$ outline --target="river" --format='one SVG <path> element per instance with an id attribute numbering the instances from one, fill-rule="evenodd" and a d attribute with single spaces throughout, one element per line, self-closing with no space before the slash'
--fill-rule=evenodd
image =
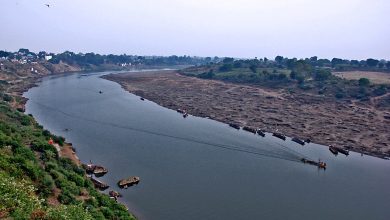
<path id="1" fill-rule="evenodd" d="M 148 100 L 142 101 L 136 96 L 125 91 L 116 83 L 100 78 L 105 73 L 73 74 L 43 78 L 41 83 L 24 94 L 29 100 L 26 105 L 26 113 L 33 115 L 40 124 L 57 135 L 61 135 L 76 148 L 77 154 L 82 162 L 86 163 L 90 160 L 107 168 L 109 172 L 100 179 L 111 186 L 108 190 L 117 190 L 124 195 L 118 200 L 127 205 L 132 213 L 141 219 L 151 220 L 158 219 L 341 219 L 389 219 L 390 201 L 390 161 L 353 153 L 347 157 L 340 154 L 336 157 L 328 151 L 327 147 L 311 144 L 302 146 L 288 140 L 283 141 L 268 134 L 263 138 L 245 131 L 232 129 L 228 125 L 207 119 L 190 116 L 185 119 L 175 111 L 164 108 Z M 116 181 L 129 176 L 138 176 L 142 179 L 138 185 L 122 190 L 116 186 Z M 321 159 L 327 163 L 327 170 L 318 170 L 316 167 L 298 162 L 301 155 L 317 160 Z"/>

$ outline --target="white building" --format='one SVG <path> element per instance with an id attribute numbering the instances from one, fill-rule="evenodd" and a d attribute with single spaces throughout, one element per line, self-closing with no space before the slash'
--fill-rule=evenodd
<path id="1" fill-rule="evenodd" d="M 46 55 L 45 58 L 46 62 L 47 61 L 52 59 L 52 56 L 50 55 Z"/>

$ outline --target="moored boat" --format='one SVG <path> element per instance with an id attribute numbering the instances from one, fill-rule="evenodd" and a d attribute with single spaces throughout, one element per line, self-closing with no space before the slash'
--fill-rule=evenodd
<path id="1" fill-rule="evenodd" d="M 263 137 L 265 137 L 265 134 L 262 130 L 258 129 L 257 132 L 257 134 Z"/>
<path id="2" fill-rule="evenodd" d="M 101 166 L 95 166 L 94 171 L 93 169 L 93 174 L 95 174 L 95 176 L 101 176 L 105 175 L 108 171 L 107 169 Z"/>
<path id="3" fill-rule="evenodd" d="M 286 140 L 286 136 L 283 135 L 283 134 L 275 132 L 274 134 L 273 132 L 273 136 L 274 136 L 285 141 Z"/>
<path id="4" fill-rule="evenodd" d="M 128 188 L 128 187 L 139 183 L 140 179 L 140 178 L 136 176 L 133 176 L 126 179 L 123 179 L 119 181 L 118 182 L 118 186 L 121 188 Z"/>
<path id="5" fill-rule="evenodd" d="M 296 137 L 295 137 L 291 139 L 293 140 L 292 141 L 297 143 L 301 145 L 304 145 L 306 143 L 304 141 Z"/>
<path id="6" fill-rule="evenodd" d="M 244 125 L 243 130 L 256 134 L 256 129 L 255 129 L 251 127 L 245 126 Z"/>
<path id="7" fill-rule="evenodd" d="M 119 192 L 115 191 L 111 190 L 113 191 L 109 191 L 109 196 L 115 199 L 116 201 L 118 197 L 122 197 L 122 196 Z"/>
<path id="8" fill-rule="evenodd" d="M 339 153 L 343 154 L 347 156 L 349 155 L 349 151 L 339 147 L 335 147 Z"/>
<path id="9" fill-rule="evenodd" d="M 93 183 L 95 187 L 96 188 L 100 190 L 104 190 L 108 188 L 109 188 L 109 184 L 108 186 L 107 184 L 100 181 L 92 177 L 90 177 L 90 178 Z"/>
<path id="10" fill-rule="evenodd" d="M 338 155 L 338 150 L 334 147 L 331 145 L 329 145 L 329 151 L 331 151 L 334 155 Z"/>
<path id="11" fill-rule="evenodd" d="M 240 129 L 240 126 L 238 124 L 230 123 L 229 122 L 229 126 L 238 130 Z"/>
<path id="12" fill-rule="evenodd" d="M 108 171 L 107 169 L 102 166 L 96 165 L 91 163 L 89 164 L 83 164 L 84 169 L 85 169 L 87 174 L 95 174 L 97 176 L 101 176 L 105 175 Z"/>

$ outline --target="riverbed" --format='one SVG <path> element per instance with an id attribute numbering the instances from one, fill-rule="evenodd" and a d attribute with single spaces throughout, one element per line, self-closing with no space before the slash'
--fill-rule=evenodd
<path id="1" fill-rule="evenodd" d="M 120 201 L 128 206 L 131 212 L 140 218 L 149 220 L 158 219 L 388 219 L 388 211 L 390 207 L 390 161 L 362 155 L 353 152 L 347 157 L 343 155 L 333 156 L 326 147 L 313 144 L 300 145 L 291 141 L 283 141 L 268 134 L 264 138 L 241 130 L 236 130 L 225 124 L 208 119 L 191 116 L 184 118 L 175 111 L 167 109 L 147 100 L 143 101 L 139 97 L 125 91 L 116 83 L 100 78 L 104 73 L 76 74 L 44 78 L 41 83 L 24 94 L 29 100 L 26 105 L 26 113 L 33 115 L 40 124 L 57 135 L 61 135 L 76 148 L 78 157 L 85 163 L 91 161 L 108 168 L 109 173 L 99 179 L 111 185 L 110 189 L 118 190 L 123 196 Z M 141 178 L 140 184 L 123 190 L 116 186 L 116 181 L 129 176 L 137 176 Z M 299 162 L 301 157 L 324 161 L 327 165 L 327 170 L 320 170 L 313 166 Z"/>

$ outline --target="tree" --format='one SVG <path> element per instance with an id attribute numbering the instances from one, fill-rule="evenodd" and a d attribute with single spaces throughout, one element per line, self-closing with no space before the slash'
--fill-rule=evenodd
<path id="1" fill-rule="evenodd" d="M 224 64 L 228 64 L 233 63 L 234 59 L 235 58 L 227 58 L 229 57 L 225 58 L 224 57 L 223 62 Z"/>
<path id="2" fill-rule="evenodd" d="M 343 63 L 343 60 L 339 58 L 333 58 L 331 61 L 332 67 L 336 67 L 335 66 Z"/>
<path id="3" fill-rule="evenodd" d="M 1 49 L 0 53 L 0 57 L 7 57 L 11 54 L 9 52 L 3 51 Z"/>
<path id="4" fill-rule="evenodd" d="M 233 65 L 231 64 L 226 64 L 222 65 L 219 69 L 219 71 L 223 72 L 227 72 L 232 70 L 233 69 Z"/>
<path id="5" fill-rule="evenodd" d="M 276 55 L 275 60 L 278 64 L 281 64 L 282 63 L 284 58 L 282 57 L 284 56 L 277 56 Z"/>
<path id="6" fill-rule="evenodd" d="M 359 81 L 359 86 L 364 87 L 368 86 L 370 84 L 370 80 L 366 78 L 360 78 Z"/>
<path id="7" fill-rule="evenodd" d="M 378 65 L 379 61 L 379 60 L 369 58 L 369 59 L 366 60 L 367 65 L 370 67 L 376 67 Z"/>
<path id="8" fill-rule="evenodd" d="M 242 61 L 240 60 L 236 61 L 235 61 L 233 65 L 235 69 L 236 68 L 241 68 L 242 66 Z"/>
<path id="9" fill-rule="evenodd" d="M 26 55 L 30 52 L 28 49 L 21 48 L 17 51 L 20 53 Z"/>
<path id="10" fill-rule="evenodd" d="M 319 69 L 315 71 L 314 75 L 314 79 L 318 81 L 323 81 L 329 79 L 331 75 L 331 72 L 329 70 L 323 69 Z"/>
<path id="11" fill-rule="evenodd" d="M 257 66 L 253 64 L 248 68 L 254 73 L 258 72 L 257 71 Z"/>
<path id="12" fill-rule="evenodd" d="M 358 60 L 351 60 L 350 64 L 353 66 L 359 66 L 360 64 Z"/>

